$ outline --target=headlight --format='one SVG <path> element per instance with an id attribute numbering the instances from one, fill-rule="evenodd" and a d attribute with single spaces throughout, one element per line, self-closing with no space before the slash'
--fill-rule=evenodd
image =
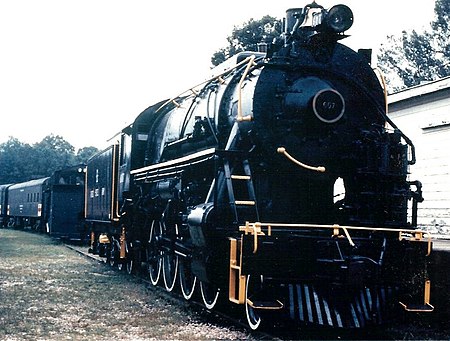
<path id="1" fill-rule="evenodd" d="M 328 12 L 326 19 L 326 26 L 333 31 L 337 33 L 341 33 L 347 30 L 352 26 L 353 22 L 353 14 L 351 10 L 348 6 L 344 5 L 336 5 L 331 8 Z"/>

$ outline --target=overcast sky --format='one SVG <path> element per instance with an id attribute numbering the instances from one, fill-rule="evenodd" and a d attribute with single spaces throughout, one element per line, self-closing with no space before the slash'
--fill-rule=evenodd
<path id="1" fill-rule="evenodd" d="M 153 103 L 175 95 L 204 79 L 208 73 L 212 54 L 227 43 L 226 39 L 235 25 L 239 26 L 251 18 L 258 19 L 268 14 L 281 19 L 287 8 L 302 7 L 309 1 L 289 0 L 265 1 L 232 0 L 220 1 L 193 0 L 189 1 L 108 0 L 0 0 L 0 144 L 13 136 L 23 142 L 35 143 L 51 133 L 61 136 L 77 148 L 93 145 L 101 149 L 107 145 L 106 141 L 134 119 L 140 112 Z M 358 0 L 316 1 L 327 8 L 339 3 L 347 4 L 354 12 L 354 25 L 347 33 L 353 36 L 342 42 L 354 48 L 370 48 L 377 49 L 387 34 L 398 34 L 403 29 L 420 29 L 433 19 L 434 0 L 411 1 L 403 0 L 380 0 L 373 2 Z"/>

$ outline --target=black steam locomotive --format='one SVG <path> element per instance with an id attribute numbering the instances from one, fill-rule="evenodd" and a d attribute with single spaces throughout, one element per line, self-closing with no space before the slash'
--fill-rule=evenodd
<path id="1" fill-rule="evenodd" d="M 337 5 L 328 10 L 314 2 L 303 8 L 288 9 L 283 32 L 263 53 L 249 52 L 240 53 L 215 69 L 212 78 L 176 97 L 150 106 L 119 134 L 117 143 L 91 159 L 87 166 L 86 195 L 86 220 L 91 230 L 91 251 L 107 257 L 110 263 L 132 271 L 138 265 L 146 263 L 151 283 L 163 285 L 170 292 L 177 286 L 186 299 L 190 299 L 196 287 L 200 287 L 201 298 L 208 309 L 212 309 L 220 296 L 244 307 L 250 328 L 257 329 L 266 314 L 279 313 L 306 323 L 337 327 L 362 327 L 384 322 L 399 307 L 409 311 L 432 311 L 429 301 L 430 284 L 426 270 L 431 244 L 416 227 L 418 203 L 422 200 L 420 182 L 408 180 L 408 166 L 414 163 L 414 146 L 386 115 L 386 95 L 370 65 L 370 50 L 355 52 L 338 42 L 353 22 L 353 14 L 347 6 Z"/>

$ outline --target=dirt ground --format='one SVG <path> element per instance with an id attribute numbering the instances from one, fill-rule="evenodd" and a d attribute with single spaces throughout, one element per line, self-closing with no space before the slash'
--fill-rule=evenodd
<path id="1" fill-rule="evenodd" d="M 174 304 L 164 295 L 153 288 L 148 288 L 139 280 L 85 257 L 45 236 L 21 231 L 0 229 L 0 340 L 202 340 L 222 340 L 253 339 L 246 331 L 211 324 L 196 316 L 195 310 L 186 305 Z"/>

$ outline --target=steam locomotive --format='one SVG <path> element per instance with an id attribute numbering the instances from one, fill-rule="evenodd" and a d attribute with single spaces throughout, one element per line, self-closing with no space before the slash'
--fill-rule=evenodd
<path id="1" fill-rule="evenodd" d="M 433 245 L 417 227 L 417 205 L 422 201 L 421 182 L 409 180 L 408 167 L 415 162 L 414 145 L 386 115 L 386 94 L 370 64 L 370 50 L 354 51 L 339 42 L 353 23 L 353 13 L 346 5 L 337 5 L 328 10 L 314 2 L 304 7 L 287 10 L 282 35 L 267 46 L 267 52 L 242 52 L 215 69 L 211 78 L 176 97 L 156 103 L 145 110 L 117 136 L 117 142 L 91 159 L 87 164 L 85 213 L 91 236 L 90 251 L 108 258 L 109 263 L 131 271 L 145 263 L 152 285 L 163 285 L 168 291 L 179 290 L 186 299 L 191 299 L 197 286 L 206 309 L 214 309 L 220 297 L 244 308 L 250 328 L 257 329 L 266 316 L 278 313 L 303 323 L 346 328 L 356 328 L 383 323 L 401 310 L 421 312 L 432 311 L 426 261 Z"/>

